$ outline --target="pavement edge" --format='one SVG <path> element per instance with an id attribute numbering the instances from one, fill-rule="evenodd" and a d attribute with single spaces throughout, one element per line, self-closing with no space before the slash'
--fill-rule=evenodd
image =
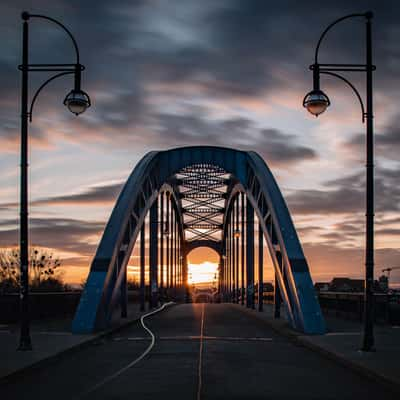
<path id="1" fill-rule="evenodd" d="M 106 338 L 118 332 L 139 321 L 140 319 L 147 312 L 142 312 L 137 316 L 119 325 L 98 333 L 91 335 L 88 339 L 64 349 L 56 353 L 48 355 L 41 359 L 14 371 L 6 375 L 0 376 L 0 386 L 13 382 L 27 372 L 33 370 L 37 369 L 49 363 L 62 359 L 62 358 L 85 348 L 98 341 Z M 175 306 L 177 303 L 168 305 L 168 308 Z"/>
<path id="2" fill-rule="evenodd" d="M 352 361 L 337 353 L 312 343 L 302 336 L 302 334 L 284 326 L 280 326 L 272 320 L 268 320 L 261 313 L 261 316 L 257 310 L 240 307 L 240 309 L 250 315 L 251 315 L 267 324 L 273 331 L 287 338 L 293 342 L 317 353 L 341 365 L 350 369 L 365 378 L 371 379 L 397 394 L 400 394 L 400 384 L 392 379 L 369 368 Z"/>

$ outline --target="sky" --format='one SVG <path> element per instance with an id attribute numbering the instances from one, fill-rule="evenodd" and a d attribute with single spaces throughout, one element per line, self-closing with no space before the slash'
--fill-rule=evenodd
<path id="1" fill-rule="evenodd" d="M 400 5 L 397 1 L 281 1 L 187 0 L 149 1 L 2 0 L 0 7 L 0 89 L 0 248 L 18 244 L 18 225 L 20 108 L 19 103 L 22 24 L 19 16 L 23 10 L 60 19 L 75 35 L 85 68 L 81 87 L 91 95 L 92 107 L 79 117 L 72 115 L 61 103 L 73 84 L 71 77 L 60 78 L 49 85 L 37 100 L 30 129 L 30 244 L 50 248 L 63 259 L 66 281 L 77 282 L 86 276 L 102 232 L 124 181 L 139 160 L 149 151 L 189 145 L 229 145 L 233 148 L 258 151 L 272 170 L 288 204 L 315 281 L 326 281 L 335 276 L 363 277 L 365 205 L 365 131 L 357 98 L 341 81 L 328 77 L 321 77 L 321 87 L 330 97 L 331 107 L 316 120 L 302 106 L 303 95 L 311 89 L 312 78 L 309 68 L 320 33 L 333 20 L 349 13 L 373 11 L 373 56 L 377 69 L 374 75 L 374 112 L 376 165 L 376 277 L 384 267 L 400 265 L 400 172 L 399 83 L 400 59 L 398 12 Z M 365 31 L 363 19 L 353 19 L 335 26 L 321 46 L 320 63 L 363 63 L 365 59 Z M 75 63 L 72 44 L 62 31 L 46 21 L 32 20 L 30 24 L 30 55 L 32 63 Z M 354 73 L 347 76 L 364 95 L 365 74 Z M 31 94 L 47 77 L 44 73 L 31 73 Z M 391 272 L 392 282 L 400 284 L 400 270 Z M 202 257 L 196 256 L 195 263 L 208 262 L 206 251 Z"/>

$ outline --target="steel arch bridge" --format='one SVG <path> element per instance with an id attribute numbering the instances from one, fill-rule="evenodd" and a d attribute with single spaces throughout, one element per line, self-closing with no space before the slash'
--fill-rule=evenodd
<path id="1" fill-rule="evenodd" d="M 271 257 L 275 274 L 275 318 L 279 316 L 282 301 L 289 321 L 296 330 L 311 334 L 321 334 L 325 332 L 325 326 L 306 260 L 289 212 L 278 186 L 270 170 L 262 158 L 256 152 L 248 152 L 222 147 L 197 146 L 150 152 L 136 165 L 121 192 L 107 224 L 91 266 L 90 271 L 73 323 L 73 333 L 87 333 L 106 328 L 110 321 L 113 312 L 119 305 L 122 318 L 127 316 L 127 293 L 126 288 L 127 266 L 136 241 L 140 247 L 141 304 L 144 305 L 145 243 L 147 234 L 149 243 L 149 305 L 154 308 L 165 296 L 183 301 L 187 290 L 187 257 L 189 252 L 198 247 L 206 246 L 216 251 L 220 257 L 218 283 L 220 295 L 224 301 L 240 302 L 251 308 L 256 308 L 255 299 L 258 298 L 258 308 L 262 310 L 263 284 L 255 285 L 255 281 L 263 282 L 263 251 L 265 242 Z M 255 274 L 255 231 L 258 231 L 258 268 Z"/>

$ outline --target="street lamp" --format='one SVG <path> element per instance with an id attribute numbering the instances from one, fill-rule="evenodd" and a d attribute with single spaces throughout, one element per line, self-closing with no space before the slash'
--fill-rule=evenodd
<path id="1" fill-rule="evenodd" d="M 58 21 L 54 19 L 43 15 L 31 14 L 24 12 L 21 14 L 23 25 L 22 64 L 17 67 L 22 73 L 21 98 L 21 179 L 20 183 L 21 187 L 20 198 L 20 266 L 21 270 L 20 299 L 21 324 L 20 339 L 18 350 L 32 350 L 30 334 L 29 304 L 28 237 L 28 121 L 32 122 L 33 107 L 39 94 L 45 86 L 55 79 L 65 75 L 74 74 L 74 88 L 67 96 L 64 101 L 69 110 L 77 115 L 85 111 L 91 104 L 89 96 L 81 90 L 81 73 L 84 69 L 84 66 L 80 64 L 78 47 L 76 42 L 70 31 L 62 24 Z M 72 40 L 76 55 L 76 63 L 72 64 L 29 64 L 28 55 L 29 46 L 28 45 L 29 34 L 28 29 L 28 21 L 32 18 L 37 18 L 46 20 L 54 23 L 63 29 Z M 28 112 L 28 78 L 29 72 L 58 72 L 43 83 L 33 95 Z"/>
<path id="2" fill-rule="evenodd" d="M 319 39 L 315 52 L 315 62 L 309 67 L 313 72 L 313 90 L 306 95 L 303 100 L 303 105 L 312 114 L 317 116 L 325 111 L 330 104 L 328 96 L 320 90 L 320 74 L 326 74 L 337 78 L 345 82 L 353 91 L 357 97 L 361 106 L 362 118 L 363 124 L 366 119 L 366 154 L 367 158 L 366 167 L 366 239 L 365 262 L 365 290 L 364 313 L 364 331 L 362 347 L 362 351 L 370 351 L 374 350 L 373 316 L 373 289 L 374 267 L 374 185 L 373 162 L 373 98 L 372 73 L 376 68 L 372 63 L 371 19 L 374 17 L 372 12 L 347 15 L 332 22 L 323 32 Z M 321 43 L 328 31 L 339 22 L 352 18 L 365 18 L 366 22 L 366 64 L 322 64 L 318 63 L 318 54 Z M 361 96 L 355 86 L 343 76 L 338 74 L 339 71 L 346 72 L 362 72 L 366 73 L 366 109 Z"/>

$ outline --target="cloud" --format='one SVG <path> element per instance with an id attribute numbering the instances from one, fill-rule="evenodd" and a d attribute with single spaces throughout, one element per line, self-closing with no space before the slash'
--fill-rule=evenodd
<path id="1" fill-rule="evenodd" d="M 400 147 L 400 128 L 398 124 L 398 118 L 397 116 L 391 120 L 391 121 L 382 131 L 375 134 L 375 145 L 376 157 L 395 161 L 399 161 Z M 365 133 L 353 135 L 348 141 L 343 144 L 345 149 L 360 156 L 364 155 L 365 147 Z"/>
<path id="2" fill-rule="evenodd" d="M 285 167 L 302 161 L 316 159 L 317 155 L 315 151 L 309 147 L 299 144 L 295 135 L 284 133 L 277 129 L 256 127 L 252 121 L 246 118 L 236 118 L 217 121 L 207 118 L 203 115 L 193 112 L 189 114 L 157 114 L 156 119 L 158 135 L 153 138 L 154 142 L 162 146 L 170 147 L 174 145 L 199 145 L 203 144 L 221 146 L 228 146 L 245 151 L 254 149 L 269 162 L 274 165 Z"/>
<path id="3" fill-rule="evenodd" d="M 364 213 L 365 207 L 365 172 L 358 173 L 325 182 L 324 189 L 316 190 L 298 190 L 288 194 L 286 200 L 291 210 L 295 214 L 337 214 Z M 375 187 L 376 211 L 381 213 L 392 212 L 398 212 L 400 209 L 400 171 L 396 169 L 378 168 L 375 173 Z"/>
<path id="4" fill-rule="evenodd" d="M 31 202 L 31 206 L 47 205 L 51 206 L 56 205 L 94 205 L 98 204 L 101 205 L 110 204 L 108 203 L 114 204 L 120 191 L 122 187 L 122 183 L 116 183 L 107 185 L 93 187 L 89 188 L 85 191 L 75 194 L 52 197 L 41 199 Z"/>
<path id="5" fill-rule="evenodd" d="M 363 279 L 365 275 L 364 254 L 364 249 L 355 247 L 349 248 L 339 248 L 335 245 L 330 244 L 312 243 L 306 243 L 303 247 L 308 263 L 310 267 L 314 282 L 323 281 L 328 281 L 335 277 L 349 277 Z M 375 250 L 375 278 L 377 279 L 381 274 L 381 269 L 388 265 L 396 265 L 400 256 L 400 250 L 396 248 L 383 248 Z M 332 265 L 332 260 L 336 261 Z"/>
<path id="6" fill-rule="evenodd" d="M 377 106 L 398 104 L 397 80 L 400 63 L 398 11 L 398 1 L 355 1 L 339 0 L 321 5 L 320 1 L 247 1 L 238 0 L 170 1 L 88 0 L 36 0 L 4 0 L 0 17 L 3 46 L 0 58 L 0 86 L 4 94 L 0 99 L 0 145 L 3 151 L 19 152 L 20 73 L 17 69 L 21 54 L 21 28 L 19 13 L 24 9 L 61 19 L 76 37 L 81 53 L 81 62 L 86 66 L 81 87 L 91 95 L 94 106 L 79 118 L 72 116 L 61 102 L 74 83 L 71 76 L 53 82 L 43 90 L 35 106 L 34 119 L 30 127 L 30 137 L 36 149 L 48 149 L 73 143 L 74 151 L 98 151 L 102 146 L 111 149 L 134 149 L 136 155 L 148 150 L 200 144 L 229 146 L 244 150 L 256 150 L 275 168 L 293 168 L 304 160 L 318 161 L 319 150 L 304 126 L 294 127 L 298 120 L 289 121 L 281 109 L 287 107 L 287 101 L 302 101 L 298 94 L 307 91 L 311 83 L 309 67 L 320 32 L 332 21 L 345 14 L 370 8 L 374 11 L 374 59 L 377 65 L 374 84 Z M 364 176 L 362 172 L 326 182 L 320 189 L 308 190 L 306 178 L 302 190 L 291 191 L 286 200 L 296 215 L 344 215 L 346 220 L 331 233 L 309 228 L 308 233 L 322 234 L 321 238 L 332 245 L 338 237 L 336 231 L 342 229 L 349 238 L 356 234 L 359 226 L 345 217 L 364 214 L 365 193 Z M 39 241 L 92 254 L 95 248 L 87 238 L 101 232 L 100 224 L 62 218 L 35 222 L 32 233 Z M 363 62 L 364 23 L 361 19 L 342 23 L 329 33 L 321 49 L 321 62 Z M 74 53 L 70 41 L 61 30 L 44 21 L 31 21 L 31 62 L 74 62 Z M 37 206 L 76 205 L 102 205 L 114 203 L 122 184 L 86 188 L 77 193 L 38 199 L 32 203 Z M 377 169 L 376 196 L 378 213 L 399 212 L 399 170 Z M 395 117 L 376 137 L 377 155 L 391 161 L 398 161 L 400 132 Z M 354 135 L 344 146 L 355 154 L 364 154 L 363 135 Z M 17 229 L 2 224 L 1 243 L 17 242 Z M 46 77 L 31 74 L 31 95 Z M 332 93 L 336 83 L 325 76 L 320 82 Z M 365 76 L 356 74 L 350 79 L 362 89 Z M 389 234 L 398 228 L 382 223 L 379 229 Z M 332 246 L 329 254 L 332 260 L 338 249 Z M 17 182 L 6 181 L 7 185 L 15 187 Z M 382 112 L 381 121 L 388 117 Z"/>
<path id="7" fill-rule="evenodd" d="M 182 94 L 182 98 L 192 99 L 201 93 L 204 100 L 221 99 L 228 101 L 245 97 L 252 101 L 266 95 L 272 102 L 289 88 L 308 88 L 311 77 L 307 67 L 311 62 L 316 41 L 323 27 L 337 17 L 358 7 L 365 10 L 366 4 L 360 0 L 350 5 L 345 1 L 336 1 L 321 8 L 318 1 L 303 2 L 285 1 L 278 4 L 262 1 L 191 2 L 171 1 L 167 7 L 160 1 L 151 2 L 119 0 L 112 4 L 104 0 L 84 2 L 59 0 L 49 2 L 43 0 L 35 2 L 35 9 L 63 20 L 77 38 L 81 52 L 82 63 L 87 67 L 83 77 L 83 86 L 91 95 L 94 107 L 76 123 L 62 108 L 62 99 L 73 83 L 71 77 L 52 82 L 41 95 L 36 106 L 33 134 L 42 140 L 37 143 L 44 146 L 61 134 L 65 137 L 73 136 L 79 128 L 82 144 L 86 136 L 99 137 L 110 143 L 120 144 L 132 137 L 132 128 L 151 129 L 151 116 L 158 112 L 160 105 L 152 103 L 149 97 L 151 87 L 158 86 L 158 97 L 170 96 L 169 89 L 184 85 L 193 86 L 193 90 Z M 20 25 L 16 23 L 21 9 L 33 7 L 29 1 L 5 2 L 2 20 L 4 42 L 11 44 L 3 49 L 0 61 L 0 85 L 8 95 L 0 100 L 0 138 L 16 143 L 18 139 L 19 73 L 15 67 L 20 61 Z M 396 40 L 397 24 L 394 10 L 399 9 L 396 2 L 383 1 L 373 6 L 380 26 L 374 33 L 374 40 L 382 74 L 381 83 L 392 80 L 398 71 L 400 57 Z M 63 32 L 43 21 L 31 21 L 32 62 L 70 62 L 74 60 L 74 53 L 70 42 Z M 327 40 L 321 55 L 325 59 L 334 54 L 336 60 L 358 54 L 364 31 L 354 23 L 344 23 Z M 44 128 L 50 124 L 54 128 L 43 137 Z M 40 83 L 40 79 L 32 77 L 33 88 Z M 342 46 L 342 38 L 346 38 L 346 46 Z M 347 40 L 350 33 L 354 40 Z"/>
<path id="8" fill-rule="evenodd" d="M 93 255 L 98 243 L 94 238 L 99 238 L 104 228 L 104 223 L 64 218 L 48 218 L 44 219 L 36 218 L 30 218 L 30 242 L 35 246 L 41 246 L 55 249 L 61 251 L 78 253 L 82 256 Z M 0 231 L 0 247 L 9 247 L 17 244 L 19 231 L 16 227 L 18 220 L 10 220 L 8 221 L 2 221 L 0 226 L 4 226 Z"/>
<path id="9" fill-rule="evenodd" d="M 123 183 L 116 183 L 103 185 L 94 187 L 90 187 L 80 193 L 49 197 L 36 200 L 30 202 L 30 206 L 61 206 L 70 205 L 90 206 L 97 205 L 102 206 L 115 203 L 118 195 L 122 187 Z M 13 207 L 17 207 L 20 203 L 5 203 L 0 205 L 0 208 L 5 210 Z"/>

